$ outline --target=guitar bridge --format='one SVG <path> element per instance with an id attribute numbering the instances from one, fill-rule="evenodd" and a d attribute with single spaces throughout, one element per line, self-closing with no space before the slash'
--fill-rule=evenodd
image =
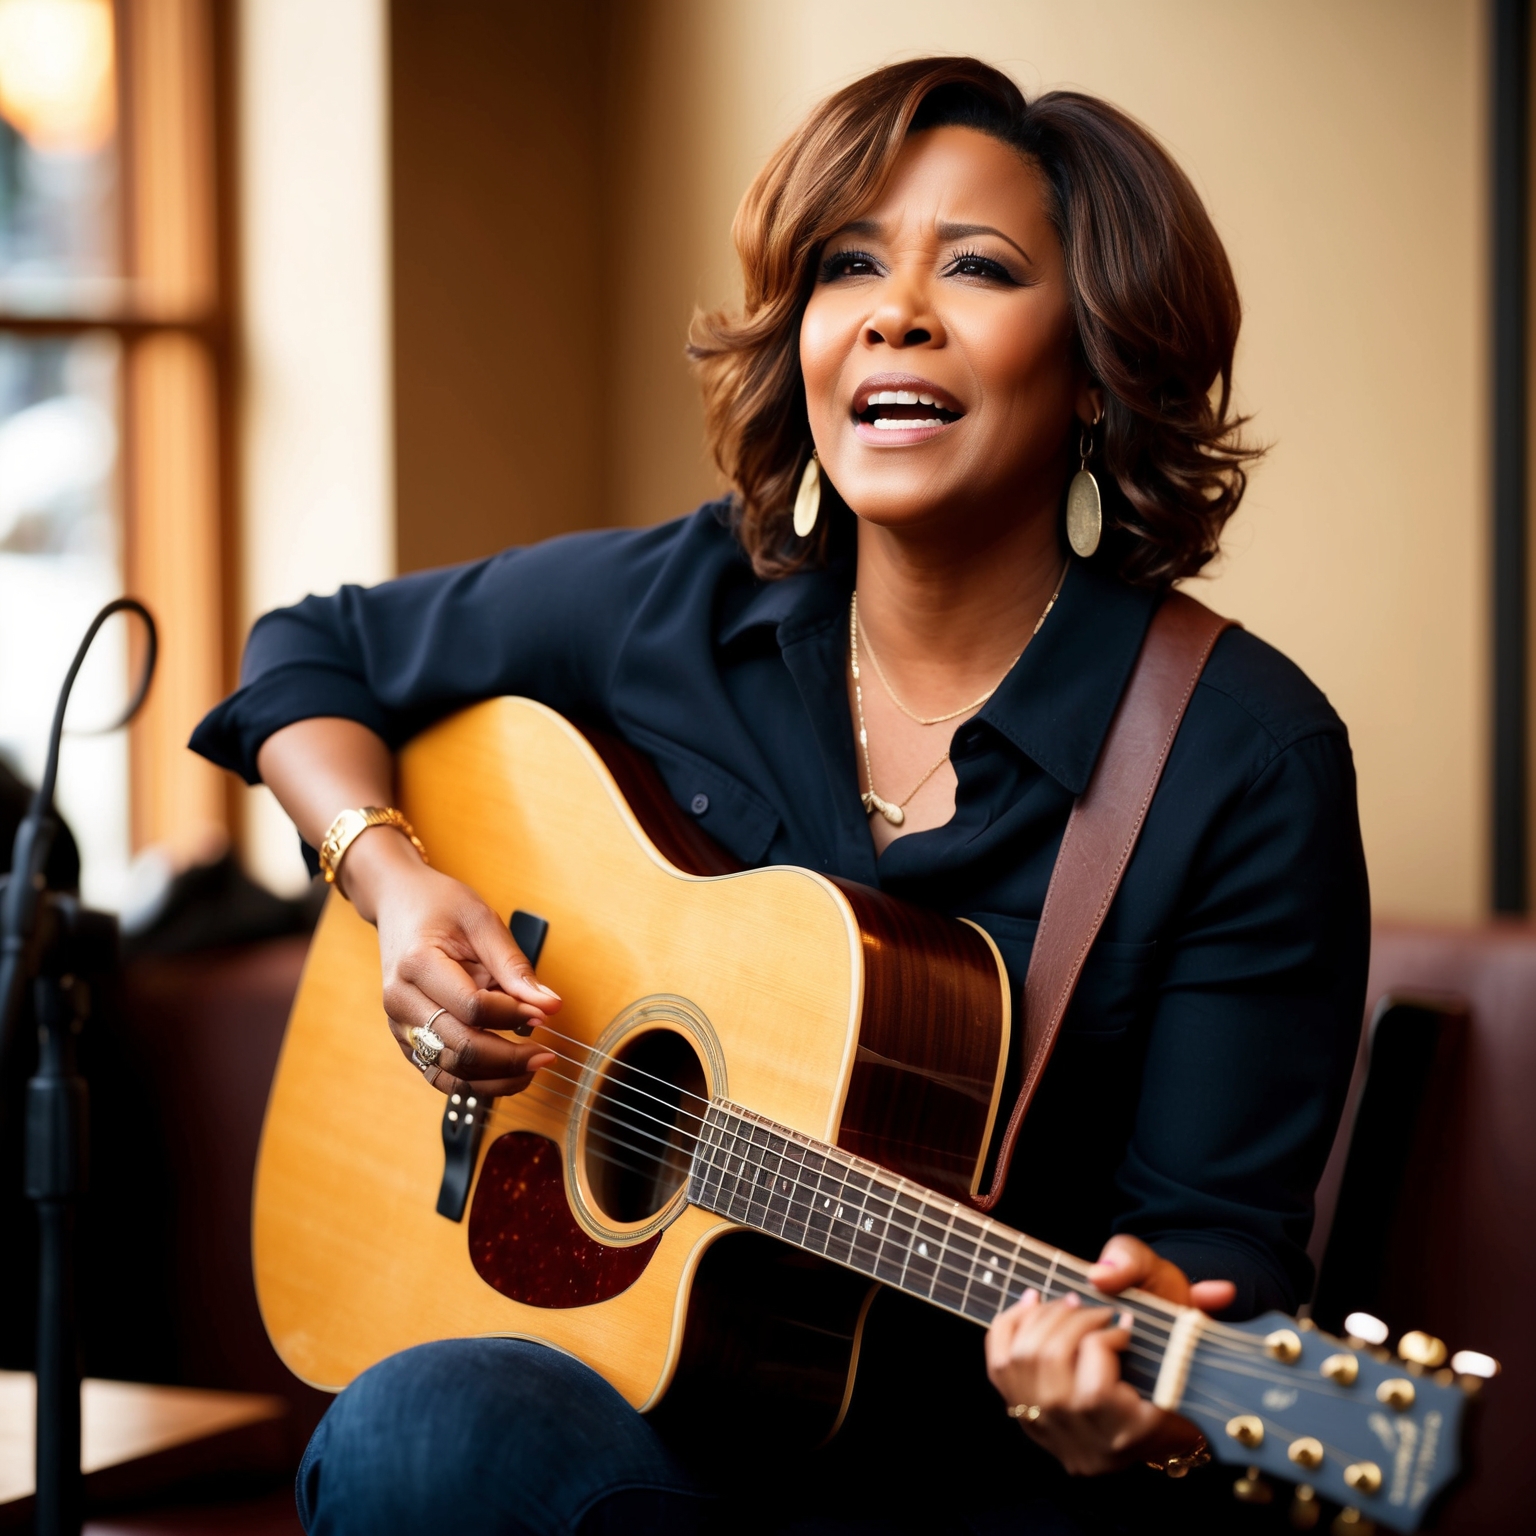
<path id="1" fill-rule="evenodd" d="M 450 1094 L 443 1115 L 441 1128 L 445 1165 L 436 1205 L 437 1214 L 458 1223 L 463 1219 L 485 1123 L 495 1101 L 467 1091 Z M 547 920 L 529 912 L 517 910 L 511 914 L 509 926 L 513 938 L 532 966 L 536 968 L 549 927 Z"/>

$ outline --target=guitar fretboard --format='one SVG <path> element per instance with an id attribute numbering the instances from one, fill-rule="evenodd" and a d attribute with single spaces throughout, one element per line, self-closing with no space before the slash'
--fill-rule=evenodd
<path id="1" fill-rule="evenodd" d="M 711 1104 L 690 1170 L 688 1197 L 693 1204 L 817 1254 L 984 1325 L 1033 1287 L 1045 1299 L 1088 1288 L 1082 1262 L 979 1215 L 960 1203 L 910 1183 L 888 1170 L 718 1099 Z"/>

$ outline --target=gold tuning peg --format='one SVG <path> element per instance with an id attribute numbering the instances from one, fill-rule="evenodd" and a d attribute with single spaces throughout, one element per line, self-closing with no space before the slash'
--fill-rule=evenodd
<path id="1" fill-rule="evenodd" d="M 1342 1509 L 1333 1522 L 1331 1528 L 1332 1536 L 1373 1536 L 1376 1529 L 1375 1522 L 1361 1512 L 1358 1508 L 1347 1506 Z"/>
<path id="2" fill-rule="evenodd" d="M 1344 1323 L 1347 1341 L 1355 1349 L 1375 1353 L 1385 1342 L 1390 1332 L 1386 1323 L 1370 1314 L 1355 1311 L 1347 1316 Z"/>
<path id="3" fill-rule="evenodd" d="M 1484 1381 L 1492 1381 L 1502 1368 L 1492 1355 L 1483 1355 L 1474 1349 L 1459 1349 L 1450 1359 L 1450 1369 L 1464 1392 L 1481 1392 Z"/>
<path id="4" fill-rule="evenodd" d="M 1399 1341 L 1397 1351 L 1400 1358 L 1409 1363 L 1427 1370 L 1433 1370 L 1444 1364 L 1449 1353 L 1443 1341 L 1425 1332 L 1415 1330 L 1405 1333 Z"/>
<path id="5" fill-rule="evenodd" d="M 1289 1520 L 1292 1527 L 1298 1530 L 1312 1530 L 1318 1523 L 1322 1512 L 1315 1489 L 1307 1484 L 1303 1483 L 1296 1486 L 1289 1514 Z"/>
<path id="6" fill-rule="evenodd" d="M 1258 1466 L 1249 1466 L 1242 1477 L 1237 1478 L 1233 1485 L 1233 1496 L 1243 1502 L 1257 1504 L 1269 1504 L 1273 1498 L 1273 1488 L 1263 1477 Z"/>

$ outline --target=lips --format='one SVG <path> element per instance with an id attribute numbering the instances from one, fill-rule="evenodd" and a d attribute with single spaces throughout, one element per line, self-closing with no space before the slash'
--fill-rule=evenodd
<path id="1" fill-rule="evenodd" d="M 855 393 L 852 408 L 856 423 L 866 429 L 858 435 L 920 432 L 926 436 L 951 424 L 964 415 L 964 408 L 950 393 L 930 381 L 911 375 L 882 374 L 867 378 Z"/>

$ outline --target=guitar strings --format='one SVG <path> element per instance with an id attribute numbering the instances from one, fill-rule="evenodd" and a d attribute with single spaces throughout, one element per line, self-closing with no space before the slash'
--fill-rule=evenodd
<path id="1" fill-rule="evenodd" d="M 636 1067 L 610 1053 L 602 1051 L 551 1027 L 547 1021 L 538 1027 L 561 1040 L 586 1052 L 589 1060 L 583 1063 L 562 1052 L 546 1046 L 561 1060 L 583 1072 L 590 1070 L 593 1060 L 605 1061 L 623 1067 L 684 1096 L 694 1099 L 708 1109 L 710 1100 L 657 1075 Z M 1251 1353 L 1261 1348 L 1260 1342 L 1236 1330 L 1223 1329 L 1223 1325 L 1213 1323 L 1208 1333 L 1220 1328 L 1229 1336 L 1238 1353 Z M 584 1089 L 582 1083 L 573 1080 L 563 1074 L 545 1068 L 546 1073 L 572 1084 L 577 1092 L 566 1097 L 591 1113 L 603 1113 L 581 1095 L 593 1091 Z M 621 1084 L 625 1090 L 662 1104 L 670 1110 L 674 1108 L 672 1104 L 633 1084 Z M 674 1111 L 707 1126 L 707 1118 L 683 1109 L 679 1103 Z M 1095 1289 L 1085 1282 L 1072 1285 L 1071 1289 L 1082 1295 L 1097 1294 Z M 677 1127 L 679 1137 L 693 1140 L 697 1144 L 702 1144 L 706 1141 L 703 1135 L 684 1131 Z M 743 1156 L 744 1165 L 750 1166 L 767 1173 L 766 1164 L 758 1160 Z M 894 1221 L 896 1228 L 913 1236 L 917 1236 L 917 1229 Z M 637 1107 L 636 1112 L 658 1124 L 667 1125 L 664 1121 Z M 796 1188 L 810 1192 L 811 1188 L 796 1177 L 791 1181 Z M 1063 1257 L 1058 1250 L 1051 1267 L 1053 1272 Z M 638 1130 L 642 1135 L 652 1135 L 641 1128 L 626 1124 L 626 1129 Z M 641 1149 L 629 1145 L 628 1149 L 645 1156 Z M 1081 1265 L 1082 1261 L 1069 1258 L 1067 1263 Z M 1037 1271 L 1042 1267 L 1037 1263 L 1032 1263 L 1029 1267 Z M 1018 1252 L 1021 1258 L 1026 1250 L 1021 1248 Z M 616 1116 L 609 1115 L 609 1119 L 620 1119 Z M 1172 1327 L 1160 1322 L 1159 1326 Z M 1283 1379 L 1277 1372 L 1276 1379 Z M 669 1137 L 666 1145 L 672 1145 Z M 882 1170 L 883 1176 L 890 1176 Z M 655 1140 L 663 1139 L 651 1136 Z"/>
<path id="2" fill-rule="evenodd" d="M 1012 1279 L 1024 1278 L 1028 1281 L 1033 1280 L 1043 1296 L 1049 1296 L 1049 1284 L 1054 1276 L 1061 1275 L 1059 1283 L 1062 1290 L 1110 1304 L 1117 1302 L 1154 1335 L 1170 1332 L 1169 1325 L 1154 1313 L 1149 1312 L 1143 1304 L 1118 1298 L 1109 1298 L 1092 1287 L 1061 1273 L 1060 1266 L 1064 1256 L 1059 1251 L 1054 1254 L 1049 1268 L 1021 1247 L 1010 1262 L 997 1261 L 996 1267 L 1010 1269 Z M 1264 1380 L 1293 1382 L 1297 1377 L 1266 1366 L 1264 1357 L 1255 1352 L 1261 1347 L 1256 1339 L 1235 1330 L 1221 1330 L 1234 1334 L 1244 1347 L 1234 1352 L 1217 1331 L 1222 1325 L 1210 1324 L 1203 1333 L 1202 1345 L 1219 1354 L 1234 1354 L 1246 1369 L 1243 1374 L 1255 1375 Z M 605 1131 L 601 1136 L 610 1145 L 618 1145 L 659 1166 L 668 1166 L 679 1175 L 680 1181 L 687 1176 L 688 1169 L 681 1165 L 681 1150 L 669 1141 L 664 1143 L 677 1160 L 670 1162 Z M 535 1087 L 540 1087 L 558 1101 L 585 1105 L 593 1115 L 601 1115 L 653 1141 L 662 1142 L 662 1138 L 633 1125 L 618 1116 L 608 1114 L 599 1107 L 588 1105 L 580 1092 L 567 1093 L 536 1082 Z M 935 1273 L 942 1273 L 967 1282 L 974 1276 L 974 1270 L 969 1271 L 949 1261 L 948 1246 L 942 1243 L 943 1256 L 935 1262 Z M 639 1177 L 654 1176 L 653 1173 L 592 1149 L 594 1154 L 603 1160 L 620 1166 Z M 918 1229 L 896 1219 L 894 1212 L 899 1208 L 892 1205 L 892 1217 L 884 1218 L 886 1227 L 911 1236 L 918 1236 Z M 728 1155 L 741 1156 L 744 1167 L 752 1167 L 764 1172 L 768 1172 L 766 1164 L 737 1152 Z M 505 1111 L 493 1111 L 491 1117 L 505 1124 L 517 1124 L 516 1120 Z M 806 1192 L 811 1192 L 811 1186 L 796 1178 L 785 1181 Z M 994 1241 L 993 1246 L 1006 1250 L 1009 1244 Z M 553 1073 L 564 1082 L 573 1082 L 563 1074 Z M 956 1213 L 973 1220 L 967 1212 L 959 1209 Z M 1309 1390 L 1328 1390 L 1308 1383 Z M 1045 1286 L 1040 1286 L 1039 1275 L 1045 1275 Z M 1007 1287 L 992 1287 L 1001 1290 L 1006 1295 Z M 1329 1396 L 1339 1396 L 1338 1392 L 1328 1391 Z M 679 1136 L 686 1138 L 689 1133 L 679 1132 Z M 1260 1368 L 1256 1371 L 1251 1368 L 1255 1365 Z M 781 1172 L 774 1177 L 783 1178 Z"/>
<path id="3" fill-rule="evenodd" d="M 1221 1324 L 1207 1323 L 1199 1343 L 1202 1354 L 1218 1357 L 1206 1361 L 1212 1367 L 1274 1383 L 1283 1383 L 1303 1387 L 1314 1396 L 1320 1395 L 1341 1401 L 1354 1401 L 1330 1383 L 1315 1382 L 1269 1365 L 1265 1356 L 1251 1352 L 1259 1347 L 1258 1341 L 1235 1330 L 1224 1330 Z M 1143 1359 L 1153 1370 L 1162 1363 L 1162 1354 L 1145 1348 L 1138 1340 L 1137 1325 L 1151 1335 L 1153 1344 L 1166 1344 L 1165 1335 L 1172 1331 L 1165 1322 L 1133 1299 L 1109 1296 L 1063 1275 L 1059 1282 L 1060 1290 L 1129 1312 L 1133 1320 L 1128 1344 L 1122 1354 Z M 1048 1286 L 1053 1274 L 1060 1274 L 1059 1263 L 1066 1256 L 1057 1251 L 1049 1268 L 1020 1249 L 1014 1262 L 1005 1266 L 1000 1260 L 996 1267 L 1012 1269 L 1011 1280 L 1023 1278 L 1046 1299 L 1050 1291 L 1041 1286 L 1038 1278 L 1043 1272 Z M 944 1256 L 935 1262 L 935 1273 L 947 1275 L 962 1289 L 958 1282 L 968 1282 L 975 1272 L 947 1261 L 947 1247 Z M 599 1152 L 589 1146 L 589 1154 L 643 1178 L 653 1176 L 653 1172 Z M 610 1144 L 617 1144 L 659 1165 L 661 1160 L 637 1147 L 604 1133 Z M 1235 1351 L 1221 1338 L 1221 1332 L 1235 1333 L 1250 1349 L 1246 1351 Z M 560 1103 L 580 1102 L 576 1095 L 544 1086 L 544 1090 Z M 917 1230 L 893 1218 L 886 1220 L 887 1227 L 915 1236 Z M 498 1111 L 490 1116 L 506 1124 L 519 1124 L 505 1112 Z M 673 1169 L 682 1177 L 686 1177 L 688 1170 L 673 1163 Z M 980 1321 L 962 1310 L 950 1308 L 972 1321 Z M 793 1180 L 799 1188 L 810 1189 L 798 1180 Z M 992 1286 L 1007 1295 L 1007 1287 Z M 546 1108 L 553 1107 L 543 1101 L 535 1100 Z M 962 1210 L 956 1214 L 969 1215 Z M 1150 1298 L 1156 1305 L 1159 1299 Z M 744 1165 L 751 1160 L 743 1158 Z M 995 1244 L 1001 1249 L 1007 1245 Z"/>
<path id="4" fill-rule="evenodd" d="M 709 1099 L 656 1074 L 647 1071 L 554 1028 L 545 1021 L 535 1027 L 585 1052 L 588 1062 L 580 1062 L 562 1052 L 546 1046 L 557 1058 L 582 1071 L 590 1070 L 592 1061 L 604 1061 L 661 1085 L 682 1098 L 690 1098 L 708 1108 L 711 1103 Z M 1202 1338 L 1207 1347 L 1254 1361 L 1275 1381 L 1288 1381 L 1294 1378 L 1265 1365 L 1262 1342 L 1250 1335 L 1212 1320 L 1203 1331 Z M 707 1125 L 707 1118 L 683 1108 L 680 1102 L 675 1104 L 632 1083 L 616 1083 L 615 1087 L 661 1104 L 671 1112 Z M 584 1092 L 581 1083 L 545 1068 L 552 1075 L 573 1084 L 577 1092 L 562 1096 L 593 1114 L 605 1113 L 583 1096 Z M 1062 1287 L 1077 1294 L 1100 1299 L 1103 1295 L 1085 1281 L 1063 1282 Z M 731 1154 L 742 1158 L 743 1168 L 751 1167 L 760 1172 L 768 1172 L 767 1165 L 759 1159 L 746 1156 L 738 1151 Z M 616 1121 L 629 1129 L 656 1141 L 664 1140 L 610 1113 L 606 1118 Z M 1138 1313 L 1150 1327 L 1170 1331 L 1172 1325 L 1149 1313 Z M 697 1145 L 705 1142 L 704 1136 L 684 1130 L 680 1127 L 668 1127 L 675 1130 L 680 1139 L 691 1140 Z M 910 1236 L 918 1236 L 918 1229 L 890 1218 L 886 1224 Z M 1020 1247 L 1016 1251 L 1016 1259 L 1008 1266 L 1017 1277 L 1027 1249 Z M 617 1143 L 643 1157 L 649 1157 L 662 1164 L 666 1161 L 628 1143 Z M 888 1171 L 873 1167 L 868 1175 L 877 1182 L 890 1176 Z M 632 1105 L 635 1112 L 658 1124 L 667 1125 L 664 1121 Z M 1042 1268 L 1038 1261 L 1031 1260 L 1021 1266 L 1026 1271 L 1040 1272 Z M 812 1192 L 811 1186 L 796 1178 L 790 1181 L 796 1189 Z M 1054 1272 L 1064 1256 L 1058 1251 L 1050 1269 Z M 1009 1234 L 1015 1242 L 1029 1241 L 1022 1234 Z M 647 1175 L 627 1164 L 628 1170 L 643 1178 Z M 1067 1257 L 1068 1264 L 1082 1266 L 1082 1261 Z M 505 1112 L 493 1111 L 493 1117 L 505 1119 Z M 992 1224 L 982 1217 L 982 1231 Z M 956 1214 L 963 1214 L 970 1220 L 976 1219 L 962 1209 Z M 675 1151 L 669 1136 L 664 1144 Z M 1010 1243 L 997 1244 L 993 1243 L 1006 1249 Z M 747 1145 L 756 1151 L 755 1145 L 749 1141 Z"/>
<path id="5" fill-rule="evenodd" d="M 1149 1376 L 1154 1378 L 1163 1358 L 1161 1349 L 1150 1348 L 1140 1341 L 1137 1331 L 1137 1324 L 1150 1331 L 1154 1328 L 1154 1321 L 1136 1310 L 1134 1303 L 1126 1302 L 1118 1309 L 1123 1313 L 1129 1311 L 1133 1318 L 1129 1341 L 1121 1353 L 1125 1356 L 1135 1356 L 1139 1362 L 1144 1362 Z M 618 1167 L 643 1178 L 649 1176 L 650 1170 L 641 1169 L 626 1161 L 593 1149 L 589 1143 L 587 1154 L 607 1164 Z M 959 1281 L 965 1277 L 964 1271 L 952 1265 L 936 1264 L 936 1272 L 945 1272 Z M 972 1322 L 981 1322 L 970 1314 L 947 1306 L 942 1301 L 934 1303 Z M 1093 1293 L 1065 1283 L 1061 1288 L 1087 1296 Z M 556 1094 L 560 1100 L 567 1101 L 571 1096 Z M 508 1123 L 505 1114 L 493 1117 Z M 1162 1342 L 1154 1337 L 1153 1344 Z M 1111 1303 L 1118 1298 L 1108 1298 Z M 1105 1300 L 1101 1297 L 1094 1299 Z M 899 1225 L 893 1222 L 892 1226 Z"/>
<path id="6" fill-rule="evenodd" d="M 1059 1267 L 1064 1256 L 1057 1250 L 1048 1270 L 1038 1260 L 1031 1258 L 1026 1259 L 1027 1249 L 1020 1248 L 1012 1261 L 1005 1266 L 1001 1261 L 997 1261 L 996 1268 L 1008 1267 L 1016 1279 L 1022 1273 L 1029 1279 L 1034 1279 L 1039 1288 L 1038 1277 L 1043 1270 L 1047 1288 L 1054 1273 L 1059 1273 Z M 546 1091 L 565 1101 L 580 1104 L 596 1115 L 601 1115 L 653 1141 L 662 1142 L 663 1139 L 625 1121 L 622 1117 L 608 1114 L 596 1106 L 591 1105 L 581 1096 L 580 1085 L 576 1084 L 578 1092 L 567 1094 L 546 1086 Z M 1246 1334 L 1231 1330 L 1240 1346 L 1238 1353 L 1244 1356 L 1250 1356 L 1263 1367 L 1262 1358 L 1254 1353 L 1259 1347 L 1258 1342 Z M 1062 1288 L 1077 1294 L 1103 1300 L 1104 1296 L 1089 1284 L 1062 1279 Z M 1145 1325 L 1160 1331 L 1168 1331 L 1171 1326 L 1160 1318 L 1139 1309 L 1135 1303 L 1130 1303 L 1133 1313 L 1141 1317 Z M 642 1157 L 647 1157 L 661 1165 L 665 1161 L 654 1154 L 614 1137 L 608 1132 L 603 1132 L 605 1138 Z M 888 1227 L 911 1236 L 918 1236 L 918 1229 L 896 1219 L 894 1215 L 885 1219 Z M 757 1159 L 747 1157 L 738 1151 L 727 1155 L 741 1156 L 744 1166 L 767 1172 L 766 1164 Z M 1213 1325 L 1207 1328 L 1206 1335 L 1210 1348 L 1222 1348 L 1222 1340 L 1214 1333 L 1221 1325 Z M 942 1260 L 937 1262 L 937 1269 L 961 1276 L 965 1274 L 964 1270 Z M 811 1186 L 796 1178 L 787 1181 L 797 1188 L 812 1193 Z M 702 1142 L 703 1138 L 678 1130 L 679 1138 Z M 513 1123 L 504 1111 L 497 1111 L 493 1114 L 504 1123 Z M 1270 1377 L 1276 1381 L 1291 1379 L 1277 1371 L 1270 1371 Z M 549 1074 L 569 1083 L 574 1081 L 559 1072 Z M 631 1165 L 624 1165 L 631 1171 L 642 1177 L 647 1175 Z M 994 1241 L 992 1245 L 1006 1250 L 1009 1244 Z M 659 1124 L 664 1124 L 642 1110 L 639 1113 Z M 673 1162 L 672 1168 L 685 1176 L 686 1172 Z M 955 1213 L 965 1215 L 968 1220 L 975 1220 L 969 1213 L 961 1210 Z M 667 1140 L 666 1144 L 672 1152 L 680 1151 Z M 978 1228 L 978 1241 L 985 1232 L 985 1226 Z M 1049 1296 L 1049 1289 L 1041 1286 L 1042 1295 Z M 1082 1262 L 1068 1258 L 1069 1264 Z M 947 1257 L 947 1245 L 941 1244 Z M 569 1061 L 561 1052 L 556 1054 Z M 781 1173 L 774 1176 L 783 1178 Z M 898 1207 L 892 1206 L 893 1213 Z"/>

